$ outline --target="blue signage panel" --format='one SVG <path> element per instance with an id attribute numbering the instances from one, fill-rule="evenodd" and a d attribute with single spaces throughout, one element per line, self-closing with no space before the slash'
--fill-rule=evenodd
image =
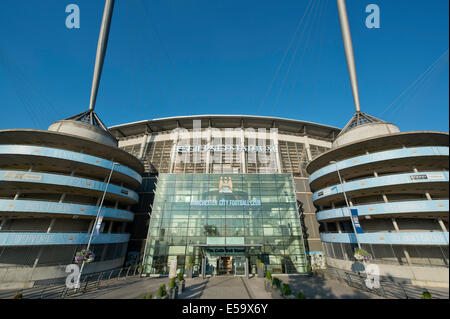
<path id="1" fill-rule="evenodd" d="M 364 232 L 361 227 L 359 220 L 358 211 L 357 209 L 350 209 L 351 215 L 356 232 L 357 233 L 359 234 L 364 233 Z"/>

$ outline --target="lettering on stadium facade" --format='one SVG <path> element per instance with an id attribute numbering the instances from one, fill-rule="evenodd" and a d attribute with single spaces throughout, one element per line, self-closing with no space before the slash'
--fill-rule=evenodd
<path id="1" fill-rule="evenodd" d="M 261 201 L 259 200 L 227 200 L 224 199 L 220 200 L 193 200 L 190 202 L 190 206 L 261 206 Z"/>
<path id="2" fill-rule="evenodd" d="M 202 162 L 219 164 L 236 162 L 237 163 L 245 162 L 262 164 L 273 171 L 277 168 L 278 146 L 278 129 L 254 128 L 226 128 L 218 129 L 214 128 L 201 129 L 201 121 L 194 120 L 193 123 L 193 129 L 189 130 L 180 127 L 173 130 L 172 135 L 173 144 L 171 154 L 171 161 L 175 163 L 202 163 Z"/>
<path id="3" fill-rule="evenodd" d="M 178 153 L 191 152 L 203 152 L 207 151 L 212 150 L 216 152 L 225 151 L 234 151 L 255 152 L 278 152 L 278 147 L 275 145 L 264 145 L 260 146 L 252 145 L 244 146 L 246 145 L 194 145 L 196 146 L 188 145 L 183 145 L 181 146 L 177 146 L 176 149 Z"/>

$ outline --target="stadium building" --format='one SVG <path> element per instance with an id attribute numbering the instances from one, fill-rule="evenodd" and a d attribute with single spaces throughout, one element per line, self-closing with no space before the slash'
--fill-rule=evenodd
<path id="1" fill-rule="evenodd" d="M 94 262 L 86 265 L 84 273 L 88 273 L 121 267 L 125 260 L 128 240 L 130 236 L 125 230 L 126 224 L 133 221 L 133 214 L 129 208 L 139 200 L 135 190 L 140 186 L 143 167 L 139 160 L 117 147 L 117 142 L 93 111 L 88 111 L 74 117 L 52 124 L 48 130 L 0 130 L 0 288 L 31 287 L 35 282 L 56 278 L 64 278 L 66 266 L 74 263 L 75 254 L 85 248 L 91 234 L 104 191 L 106 192 L 102 208 L 104 216 L 98 235 L 93 237 L 91 249 L 95 255 Z"/>
<path id="2" fill-rule="evenodd" d="M 378 265 L 380 277 L 387 279 L 410 282 L 419 285 L 448 287 L 449 273 L 449 214 L 449 133 L 424 131 L 400 132 L 396 126 L 358 111 L 332 144 L 332 149 L 315 158 L 307 167 L 314 203 L 318 208 L 317 219 L 320 224 L 321 236 L 325 248 L 327 265 L 336 268 L 348 271 L 364 271 L 364 267 L 354 259 L 354 255 L 358 244 L 372 257 L 369 263 Z M 361 226 L 362 232 L 356 230 L 355 222 Z M 352 224 L 351 214 L 355 220 Z"/>
<path id="3" fill-rule="evenodd" d="M 171 266 L 182 270 L 192 263 L 196 272 L 207 275 L 240 274 L 255 272 L 258 259 L 265 263 L 266 269 L 276 273 L 303 273 L 307 271 L 308 258 L 312 259 L 314 268 L 322 266 L 323 251 L 310 190 L 308 184 L 308 175 L 305 168 L 310 161 L 331 148 L 333 139 L 341 132 L 338 128 L 301 121 L 280 118 L 233 115 L 206 115 L 168 118 L 142 121 L 110 127 L 111 133 L 118 139 L 120 148 L 141 159 L 145 167 L 139 203 L 135 208 L 135 220 L 130 226 L 129 254 L 143 259 L 145 272 L 153 274 L 168 274 Z"/>

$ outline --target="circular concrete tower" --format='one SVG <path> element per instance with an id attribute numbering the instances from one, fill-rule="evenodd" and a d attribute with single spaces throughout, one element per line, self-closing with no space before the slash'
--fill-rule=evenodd
<path id="1" fill-rule="evenodd" d="M 66 277 L 65 266 L 74 263 L 75 253 L 86 247 L 91 234 L 103 194 L 106 188 L 106 193 L 101 212 L 104 216 L 99 235 L 93 237 L 91 248 L 96 256 L 94 262 L 87 265 L 82 273 L 88 273 L 121 267 L 124 261 L 129 237 L 125 230 L 126 225 L 134 219 L 131 206 L 137 202 L 138 196 L 135 191 L 140 185 L 143 166 L 138 159 L 117 147 L 117 142 L 93 111 L 88 111 L 74 117 L 52 124 L 48 130 L 0 130 L 0 288 L 29 287 L 39 281 Z M 107 183 L 112 170 L 111 181 Z"/>
<path id="2" fill-rule="evenodd" d="M 328 266 L 347 271 L 364 272 L 364 267 L 355 260 L 354 253 L 359 243 L 372 257 L 371 263 L 379 266 L 381 278 L 408 282 L 418 285 L 448 287 L 448 245 L 449 241 L 448 224 L 449 204 L 448 200 L 449 182 L 449 138 L 448 133 L 423 131 L 413 132 L 400 132 L 396 126 L 358 111 L 332 144 L 333 148 L 315 159 L 308 165 L 309 181 L 313 196 L 313 201 L 318 210 L 316 216 L 319 223 Z M 355 209 L 358 215 L 362 233 L 356 233 L 351 218 L 350 209 Z"/>

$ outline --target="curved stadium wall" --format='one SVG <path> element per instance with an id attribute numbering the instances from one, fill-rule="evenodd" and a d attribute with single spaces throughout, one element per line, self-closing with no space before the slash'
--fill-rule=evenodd
<path id="1" fill-rule="evenodd" d="M 142 164 L 135 158 L 120 149 L 80 137 L 62 133 L 36 130 L 2 130 L 0 134 L 0 286 L 4 288 L 20 286 L 31 286 L 37 281 L 66 277 L 65 266 L 73 263 L 76 252 L 86 247 L 97 213 L 98 207 L 114 162 L 116 162 L 103 205 L 104 218 L 99 235 L 94 237 L 92 249 L 96 257 L 94 262 L 86 267 L 86 273 L 119 267 L 123 264 L 130 235 L 125 230 L 126 224 L 132 222 L 134 217 L 130 207 L 138 201 L 138 195 L 135 191 L 141 183 Z"/>
<path id="2" fill-rule="evenodd" d="M 313 200 L 315 205 L 320 208 L 317 214 L 321 232 L 320 236 L 325 246 L 328 266 L 347 271 L 355 270 L 356 264 L 353 255 L 359 241 L 363 249 L 373 256 L 371 263 L 378 264 L 382 277 L 419 284 L 448 286 L 448 245 L 449 241 L 448 224 L 449 201 L 448 193 L 449 177 L 448 170 L 449 142 L 447 133 L 431 132 L 407 132 L 386 135 L 365 139 L 337 147 L 323 154 L 310 163 L 308 167 L 310 187 L 313 191 Z M 363 233 L 355 236 L 344 196 L 345 191 L 351 208 L 357 209 Z M 344 183 L 340 183 L 338 172 Z"/>

